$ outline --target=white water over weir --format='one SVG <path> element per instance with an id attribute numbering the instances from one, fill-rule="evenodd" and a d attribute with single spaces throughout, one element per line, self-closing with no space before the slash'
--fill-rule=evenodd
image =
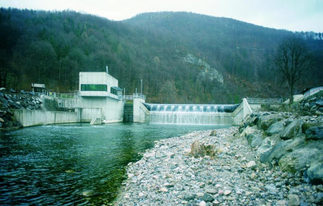
<path id="1" fill-rule="evenodd" d="M 150 112 L 150 123 L 155 124 L 172 124 L 195 125 L 222 125 L 233 124 L 233 120 L 232 113 L 239 105 L 225 104 L 227 105 L 207 104 L 155 104 L 143 103 Z"/>

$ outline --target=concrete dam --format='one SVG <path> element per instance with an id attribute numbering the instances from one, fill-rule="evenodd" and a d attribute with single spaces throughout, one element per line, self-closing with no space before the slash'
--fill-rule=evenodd
<path id="1" fill-rule="evenodd" d="M 236 104 L 227 104 L 223 105 L 213 104 L 157 104 L 143 103 L 149 112 L 149 122 L 153 124 L 169 124 L 192 125 L 222 125 L 233 124 L 232 112 L 240 105 Z"/>
<path id="2" fill-rule="evenodd" d="M 63 111 L 56 111 L 36 110 L 32 111 L 24 110 L 19 110 L 15 111 L 15 118 L 24 126 L 32 126 L 36 125 L 81 122 L 90 122 L 96 124 L 118 122 L 130 122 L 158 124 L 200 125 L 230 125 L 239 124 L 248 114 L 252 113 L 251 107 L 245 98 L 240 104 L 157 104 L 145 102 L 145 95 L 136 93 L 132 95 L 122 95 L 122 89 L 118 87 L 118 81 L 107 72 L 80 72 L 79 91 L 75 94 L 68 98 L 56 96 L 52 97 L 44 97 L 54 99 Z"/>

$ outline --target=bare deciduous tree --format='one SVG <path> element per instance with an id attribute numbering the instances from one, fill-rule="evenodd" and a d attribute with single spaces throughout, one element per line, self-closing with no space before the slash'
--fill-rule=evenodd
<path id="1" fill-rule="evenodd" d="M 303 74 L 309 69 L 310 65 L 310 56 L 304 42 L 300 39 L 296 38 L 288 38 L 283 41 L 279 46 L 275 58 L 275 63 L 279 72 L 284 80 L 286 80 L 289 88 L 289 94 L 290 104 L 294 103 L 293 102 L 293 96 L 295 88 L 296 83 L 301 79 Z"/>

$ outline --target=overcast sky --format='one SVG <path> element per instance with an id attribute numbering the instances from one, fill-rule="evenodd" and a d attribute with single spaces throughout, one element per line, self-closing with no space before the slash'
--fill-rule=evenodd
<path id="1" fill-rule="evenodd" d="M 93 14 L 107 18 L 111 20 L 121 20 L 133 17 L 137 14 L 146 12 L 163 11 L 186 11 L 220 17 L 228 17 L 255 24 L 273 28 L 285 29 L 293 31 L 308 31 L 323 32 L 323 0 L 0 0 L 0 7 L 25 8 L 39 10 L 54 10 L 58 11 L 65 10 L 72 10 L 80 12 Z"/>

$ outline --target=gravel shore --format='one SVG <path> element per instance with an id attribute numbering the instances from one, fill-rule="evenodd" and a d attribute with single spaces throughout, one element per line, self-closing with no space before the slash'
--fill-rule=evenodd
<path id="1" fill-rule="evenodd" d="M 202 206 L 205 205 L 321 205 L 323 198 L 323 189 L 322 185 L 311 185 L 306 183 L 300 175 L 283 172 L 277 167 L 272 168 L 259 162 L 255 151 L 250 148 L 245 138 L 235 137 L 234 135 L 237 131 L 237 127 L 233 127 L 226 129 L 218 129 L 215 136 L 210 136 L 212 131 L 200 131 L 191 133 L 183 136 L 166 139 L 156 142 L 155 147 L 145 152 L 142 159 L 137 162 L 129 164 L 127 168 L 128 179 L 124 182 L 119 196 L 114 204 L 119 205 L 196 205 Z M 202 144 L 215 146 L 215 156 L 211 157 L 207 156 L 196 158 L 190 155 L 191 148 L 191 144 L 197 140 Z"/>

